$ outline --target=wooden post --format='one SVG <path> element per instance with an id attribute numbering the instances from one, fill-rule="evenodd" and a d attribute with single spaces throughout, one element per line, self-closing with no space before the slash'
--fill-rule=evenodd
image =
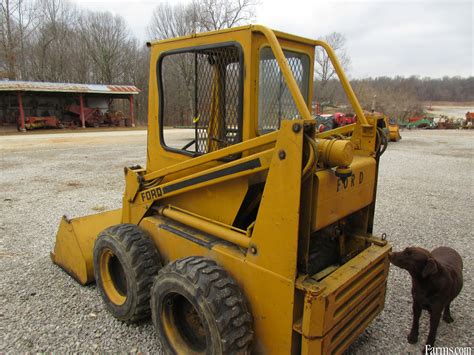
<path id="1" fill-rule="evenodd" d="M 20 125 L 19 130 L 23 132 L 25 132 L 26 131 L 25 126 L 25 117 L 22 99 L 22 94 L 21 92 L 17 92 L 18 103 L 19 107 L 19 115 Z"/>
<path id="2" fill-rule="evenodd" d="M 130 95 L 129 99 L 130 105 L 130 110 L 131 126 L 134 127 L 135 127 L 134 109 L 134 99 L 133 95 Z"/>
<path id="3" fill-rule="evenodd" d="M 84 106 L 84 102 L 83 95 L 81 94 L 79 95 L 80 107 L 80 116 L 82 127 L 83 128 L 85 128 L 85 121 Z"/>

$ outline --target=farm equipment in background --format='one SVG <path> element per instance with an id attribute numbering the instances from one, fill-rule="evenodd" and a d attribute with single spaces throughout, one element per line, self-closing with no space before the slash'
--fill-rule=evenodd
<path id="1" fill-rule="evenodd" d="M 416 121 L 414 118 L 410 118 L 408 123 L 405 127 L 409 129 L 418 128 L 422 128 L 426 129 L 435 128 L 437 127 L 436 123 L 434 123 L 432 118 L 418 118 L 417 116 Z"/>
<path id="2" fill-rule="evenodd" d="M 323 114 L 321 115 L 317 115 L 313 116 L 317 123 L 317 131 L 321 133 L 330 130 L 337 128 L 338 126 L 334 118 L 334 115 L 330 114 Z"/>
<path id="3" fill-rule="evenodd" d="M 355 114 L 345 113 L 337 112 L 335 113 L 334 114 L 334 119 L 337 125 L 337 127 L 340 127 L 348 125 L 355 123 L 357 119 Z"/>
<path id="4" fill-rule="evenodd" d="M 84 113 L 85 123 L 86 127 L 100 127 L 101 123 L 103 120 L 103 114 L 99 108 L 94 108 L 84 107 Z M 74 105 L 69 105 L 65 107 L 66 114 L 64 120 L 66 122 L 70 122 L 69 125 L 73 127 L 74 126 L 81 127 L 81 109 L 79 105 L 72 104 Z"/>
<path id="5" fill-rule="evenodd" d="M 383 114 L 379 114 L 382 116 L 382 120 L 378 122 L 383 121 L 384 125 L 383 130 L 387 136 L 390 142 L 398 142 L 402 137 L 400 134 L 400 127 L 397 122 L 398 121 L 394 118 L 387 118 L 389 117 Z"/>
<path id="6" fill-rule="evenodd" d="M 376 111 L 376 103 L 377 95 L 374 95 L 373 97 L 371 110 L 370 113 L 364 112 L 369 115 L 378 116 L 378 127 L 382 130 L 386 137 L 388 141 L 396 142 L 400 140 L 401 138 L 400 132 L 400 128 L 395 118 L 389 119 L 389 117 L 382 113 Z"/>
<path id="7" fill-rule="evenodd" d="M 356 122 L 356 115 L 347 113 L 337 112 L 333 114 L 326 114 L 316 115 L 312 117 L 317 121 L 318 125 L 318 131 L 323 132 L 340 127 L 352 124 Z"/>
<path id="8" fill-rule="evenodd" d="M 416 122 L 425 118 L 425 116 L 415 116 L 408 118 L 408 122 L 411 123 L 412 123 Z"/>
<path id="9" fill-rule="evenodd" d="M 116 126 L 126 126 L 128 119 L 122 111 L 108 110 L 104 115 L 99 108 L 94 108 L 84 107 L 85 123 L 86 127 Z M 80 127 L 81 123 L 80 116 L 80 105 L 69 105 L 65 107 L 66 114 L 64 120 L 65 122 L 69 122 L 69 127 Z"/>
<path id="10" fill-rule="evenodd" d="M 121 111 L 108 110 L 105 114 L 103 118 L 103 124 L 110 126 L 126 126 L 127 124 L 126 125 L 128 118 L 124 115 L 125 114 Z"/>
<path id="11" fill-rule="evenodd" d="M 400 132 L 400 128 L 398 124 L 395 119 L 391 119 L 387 116 L 382 113 L 373 111 L 375 112 L 365 112 L 366 115 L 369 116 L 377 117 L 378 127 L 383 133 L 386 137 L 388 141 L 396 142 L 400 140 L 401 138 Z"/>
<path id="12" fill-rule="evenodd" d="M 462 124 L 462 120 L 453 118 L 450 118 L 446 116 L 442 115 L 439 119 L 437 123 L 437 128 L 440 129 L 457 129 L 461 128 Z"/>
<path id="13" fill-rule="evenodd" d="M 384 308 L 391 245 L 373 234 L 373 228 L 379 163 L 384 147 L 384 137 L 378 128 L 379 117 L 365 115 L 331 47 L 324 42 L 272 31 L 263 26 L 251 25 L 150 43 L 150 71 L 147 158 L 146 168 L 136 165 L 125 168 L 125 189 L 120 209 L 72 219 L 62 217 L 51 259 L 83 285 L 95 281 L 106 307 L 116 318 L 129 323 L 151 316 L 164 353 L 196 353 L 341 354 Z M 311 113 L 313 65 L 317 46 L 326 51 L 357 117 L 358 122 L 319 133 Z M 189 142 L 178 148 L 171 147 L 167 129 L 176 117 L 190 108 L 194 111 L 186 119 L 194 130 Z M 186 73 L 191 73 L 191 94 L 180 97 L 187 82 L 175 63 L 187 63 Z"/>
<path id="14" fill-rule="evenodd" d="M 30 130 L 42 128 L 62 128 L 60 120 L 57 117 L 53 116 L 46 116 L 42 117 L 34 116 L 27 116 L 25 119 L 25 129 Z"/>
<path id="15" fill-rule="evenodd" d="M 465 120 L 462 125 L 462 128 L 467 129 L 473 129 L 474 127 L 474 112 L 467 112 L 465 116 Z"/>
<path id="16" fill-rule="evenodd" d="M 400 134 L 400 128 L 395 118 L 388 118 L 388 117 L 384 115 L 384 120 L 385 124 L 388 129 L 388 137 L 390 141 L 395 142 L 399 141 L 402 138 Z"/>
<path id="17" fill-rule="evenodd" d="M 318 123 L 319 124 L 318 129 L 319 132 L 324 132 L 328 130 L 352 124 L 357 121 L 357 116 L 354 114 L 337 112 L 333 114 L 319 115 L 314 116 Z M 365 114 L 368 115 L 372 115 L 373 114 L 378 116 L 378 127 L 382 129 L 383 132 L 386 136 L 389 141 L 397 142 L 401 139 L 400 130 L 399 126 L 395 119 L 390 119 L 386 116 L 382 114 L 377 112 L 371 113 L 366 111 Z"/>
<path id="18" fill-rule="evenodd" d="M 474 124 L 474 112 L 467 112 L 465 116 L 466 121 L 467 123 L 472 122 L 470 123 Z"/>

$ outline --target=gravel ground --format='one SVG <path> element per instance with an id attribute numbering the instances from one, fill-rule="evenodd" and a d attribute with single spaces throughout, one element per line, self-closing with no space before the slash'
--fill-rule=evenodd
<path id="1" fill-rule="evenodd" d="M 52 248 L 61 215 L 80 216 L 120 206 L 123 187 L 123 166 L 146 162 L 146 133 L 141 131 L 120 132 L 35 135 L 0 137 L 0 342 L 0 352 L 81 352 L 88 351 L 107 352 L 159 352 L 151 321 L 129 326 L 114 319 L 103 308 L 95 286 L 82 287 L 50 262 L 49 253 Z M 458 249 L 464 260 L 464 289 L 452 306 L 453 324 L 440 323 L 437 346 L 472 346 L 473 312 L 473 245 L 472 241 L 473 181 L 473 132 L 459 131 L 402 131 L 403 141 L 391 144 L 382 159 L 378 194 L 375 233 L 386 232 L 396 251 L 411 244 L 431 249 L 442 244 Z M 411 283 L 407 272 L 391 267 L 386 308 L 347 352 L 357 354 L 390 353 L 418 353 L 427 335 L 428 316 L 422 315 L 419 345 L 407 345 L 406 336 L 411 322 Z M 173 133 L 179 144 L 188 142 Z"/>

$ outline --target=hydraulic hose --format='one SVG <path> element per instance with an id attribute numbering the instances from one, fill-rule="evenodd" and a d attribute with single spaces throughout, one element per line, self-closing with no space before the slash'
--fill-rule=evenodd
<path id="1" fill-rule="evenodd" d="M 309 146 L 309 154 L 307 162 L 304 167 L 302 173 L 302 180 L 304 181 L 315 171 L 318 159 L 318 153 L 317 146 L 315 140 L 306 134 L 304 136 L 305 141 Z"/>

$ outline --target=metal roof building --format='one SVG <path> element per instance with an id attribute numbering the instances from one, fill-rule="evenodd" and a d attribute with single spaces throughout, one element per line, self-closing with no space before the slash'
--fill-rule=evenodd
<path id="1" fill-rule="evenodd" d="M 106 100 L 119 99 L 127 99 L 130 103 L 130 115 L 131 125 L 134 126 L 134 95 L 140 94 L 140 90 L 136 87 L 131 85 L 109 85 L 66 83 L 42 82 L 20 81 L 0 81 L 0 118 L 4 122 L 8 122 L 7 117 L 14 115 L 17 110 L 17 121 L 20 130 L 25 130 L 25 98 L 30 98 L 30 101 L 36 103 L 41 102 L 37 106 L 44 102 L 46 97 L 53 101 L 57 107 L 65 102 L 74 103 L 78 101 L 80 109 L 80 116 L 82 128 L 86 126 L 85 111 L 88 102 L 93 106 Z M 34 108 L 29 108 L 34 112 Z"/>
<path id="2" fill-rule="evenodd" d="M 0 91 L 24 91 L 47 92 L 59 92 L 78 93 L 99 94 L 122 95 L 130 94 L 135 95 L 141 91 L 134 86 L 124 85 L 108 85 L 88 84 L 66 83 L 42 82 L 20 81 L 0 81 Z"/>

